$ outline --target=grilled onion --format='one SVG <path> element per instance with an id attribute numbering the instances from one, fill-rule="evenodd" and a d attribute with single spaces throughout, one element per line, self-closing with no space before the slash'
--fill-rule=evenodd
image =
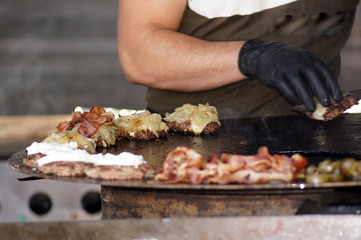
<path id="1" fill-rule="evenodd" d="M 331 161 L 329 158 L 319 163 L 318 166 L 312 165 L 308 166 L 306 170 L 306 183 L 317 183 L 337 181 L 341 181 L 345 179 L 349 179 L 358 180 L 361 178 L 361 161 L 359 161 L 354 158 L 346 158 L 336 161 Z"/>
<path id="2" fill-rule="evenodd" d="M 359 166 L 360 164 L 356 159 L 352 158 L 346 158 L 344 159 L 343 159 L 341 167 L 343 174 L 348 178 L 352 178 L 359 177 L 361 174 L 361 169 Z"/>
<path id="3" fill-rule="evenodd" d="M 75 142 L 77 143 L 79 148 L 84 149 L 88 152 L 91 153 L 95 153 L 96 145 L 96 143 L 94 139 L 85 137 L 81 134 L 79 134 L 77 130 L 80 124 L 77 124 L 73 129 L 61 132 L 59 132 L 53 133 L 43 140 L 43 142 L 52 143 L 50 142 L 64 144 L 70 142 Z"/>
<path id="4" fill-rule="evenodd" d="M 115 145 L 117 139 L 116 138 L 116 128 L 114 125 L 104 124 L 96 131 L 97 132 L 93 135 L 92 139 L 94 139 L 97 145 L 97 146 L 108 147 L 112 145 Z"/>

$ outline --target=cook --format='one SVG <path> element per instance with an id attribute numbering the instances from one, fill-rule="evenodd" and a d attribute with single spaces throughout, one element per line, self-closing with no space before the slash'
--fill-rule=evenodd
<path id="1" fill-rule="evenodd" d="M 337 82 L 340 70 L 340 52 L 348 38 L 353 24 L 355 11 L 360 0 L 242 0 L 228 0 L 224 1 L 214 0 L 119 0 L 118 43 L 120 61 L 127 80 L 132 83 L 148 86 L 146 100 L 151 110 L 163 114 L 171 111 L 185 103 L 198 104 L 208 103 L 216 107 L 221 119 L 232 118 L 292 114 L 292 105 L 304 104 L 310 112 L 315 109 L 314 96 L 326 107 L 332 99 L 339 101 L 342 97 L 342 92 Z"/>

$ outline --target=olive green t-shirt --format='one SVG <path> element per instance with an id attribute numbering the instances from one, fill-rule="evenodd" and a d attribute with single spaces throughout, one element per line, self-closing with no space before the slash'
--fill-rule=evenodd
<path id="1" fill-rule="evenodd" d="M 225 17 L 208 18 L 197 13 L 187 6 L 180 26 L 178 31 L 185 34 L 209 41 L 221 41 L 259 39 L 277 42 L 281 42 L 306 49 L 314 53 L 327 64 L 338 78 L 340 70 L 340 52 L 348 38 L 353 24 L 355 12 L 359 0 L 298 0 L 284 5 L 247 15 L 236 15 Z M 207 91 L 187 93 L 148 88 L 146 99 L 150 109 L 158 113 L 173 112 L 175 108 L 187 103 L 196 104 L 204 104 L 209 103 L 217 108 L 220 119 L 261 116 L 282 115 L 293 114 L 291 105 L 274 89 L 264 85 L 256 79 L 247 79 L 226 86 Z M 183 66 L 187 68 L 192 66 Z"/>

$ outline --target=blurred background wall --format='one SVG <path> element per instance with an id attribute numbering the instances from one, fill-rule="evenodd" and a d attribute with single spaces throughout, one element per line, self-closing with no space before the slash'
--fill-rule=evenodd
<path id="1" fill-rule="evenodd" d="M 70 113 L 77 106 L 107 106 L 119 108 L 127 108 L 142 109 L 146 107 L 144 100 L 145 87 L 129 84 L 124 78 L 118 59 L 116 37 L 117 11 L 117 1 L 79 0 L 48 1 L 44 0 L 0 0 L 0 115 L 37 114 L 55 114 Z M 356 22 L 351 38 L 342 54 L 343 66 L 340 82 L 341 86 L 346 90 L 361 88 L 361 10 L 358 10 Z"/>
<path id="2" fill-rule="evenodd" d="M 63 0 L 59 1 L 35 0 L 0 0 L 0 115 L 23 114 L 46 114 L 69 113 L 77 106 L 93 106 L 97 105 L 114 107 L 143 109 L 145 105 L 144 101 L 145 87 L 129 84 L 124 78 L 118 58 L 116 30 L 117 24 L 117 1 L 81 0 Z"/>

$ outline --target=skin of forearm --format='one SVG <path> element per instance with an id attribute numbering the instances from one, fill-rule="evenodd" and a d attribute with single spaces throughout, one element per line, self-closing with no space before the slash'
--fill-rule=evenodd
<path id="1" fill-rule="evenodd" d="M 246 78 L 238 69 L 238 54 L 244 42 L 240 41 L 218 42 L 211 42 L 199 39 L 179 33 L 175 31 L 157 26 L 147 27 L 147 29 L 137 36 L 124 38 L 120 35 L 118 39 L 119 55 L 123 70 L 127 79 L 130 83 L 143 85 L 155 88 L 185 92 L 202 91 L 209 90 L 236 82 Z"/>

